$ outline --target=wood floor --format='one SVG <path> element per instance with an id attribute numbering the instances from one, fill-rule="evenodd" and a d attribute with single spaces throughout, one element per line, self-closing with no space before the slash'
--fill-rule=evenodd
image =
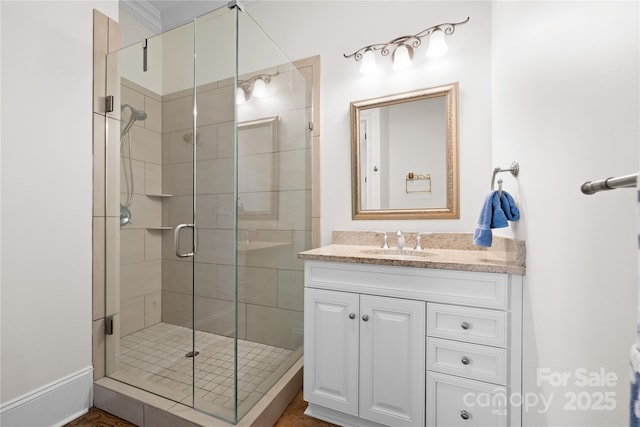
<path id="1" fill-rule="evenodd" d="M 79 418 L 78 418 L 67 424 L 63 427 L 135 427 L 135 425 L 126 421 L 101 410 L 95 407 L 91 407 L 88 412 L 88 413 Z"/>
<path id="2" fill-rule="evenodd" d="M 300 391 L 286 409 L 280 418 L 279 418 L 274 427 L 335 427 L 335 425 L 304 415 L 304 411 L 306 410 L 308 404 L 303 399 L 303 392 Z"/>
<path id="3" fill-rule="evenodd" d="M 302 390 L 293 400 L 276 423 L 274 427 L 336 427 L 335 425 L 309 417 L 303 414 L 308 404 L 303 399 Z M 92 406 L 87 414 L 65 425 L 64 427 L 135 427 L 135 425 L 105 412 Z"/>

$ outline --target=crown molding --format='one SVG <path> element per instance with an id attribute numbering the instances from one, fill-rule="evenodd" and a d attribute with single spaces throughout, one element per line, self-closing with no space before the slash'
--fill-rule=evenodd
<path id="1" fill-rule="evenodd" d="M 163 29 L 161 15 L 160 11 L 149 2 L 146 0 L 120 0 L 120 7 L 125 12 L 130 15 L 151 30 L 156 34 L 162 33 Z"/>

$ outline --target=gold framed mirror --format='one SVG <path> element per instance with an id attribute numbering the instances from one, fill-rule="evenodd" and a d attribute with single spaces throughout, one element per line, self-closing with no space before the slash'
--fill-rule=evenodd
<path id="1" fill-rule="evenodd" d="M 353 220 L 378 219 L 459 219 L 458 126 L 458 82 L 450 84 L 372 99 L 350 103 L 352 163 L 352 216 Z"/>

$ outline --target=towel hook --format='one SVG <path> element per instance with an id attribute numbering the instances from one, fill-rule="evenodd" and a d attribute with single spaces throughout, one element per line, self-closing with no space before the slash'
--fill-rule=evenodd
<path id="1" fill-rule="evenodd" d="M 519 163 L 515 161 L 511 163 L 510 168 L 503 169 L 499 167 L 494 168 L 493 171 L 492 179 L 491 184 L 491 191 L 493 191 L 495 187 L 495 179 L 497 174 L 503 172 L 511 172 L 511 174 L 515 177 L 517 177 L 519 173 Z M 499 180 L 498 182 L 500 186 L 500 187 L 499 191 L 501 196 L 501 181 L 503 180 Z"/>

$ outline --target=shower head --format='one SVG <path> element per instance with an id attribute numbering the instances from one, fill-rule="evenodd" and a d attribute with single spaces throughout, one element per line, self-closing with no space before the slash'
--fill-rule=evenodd
<path id="1" fill-rule="evenodd" d="M 135 120 L 136 121 L 142 121 L 146 120 L 147 116 L 147 114 L 146 112 L 141 110 L 137 110 L 133 109 L 131 115 L 131 119 Z"/>
<path id="2" fill-rule="evenodd" d="M 130 115 L 129 120 L 122 130 L 121 133 L 121 138 L 127 133 L 136 121 L 142 121 L 146 120 L 147 116 L 146 112 L 142 110 L 138 110 L 128 104 L 123 104 L 121 110 L 128 108 L 132 111 Z"/>

